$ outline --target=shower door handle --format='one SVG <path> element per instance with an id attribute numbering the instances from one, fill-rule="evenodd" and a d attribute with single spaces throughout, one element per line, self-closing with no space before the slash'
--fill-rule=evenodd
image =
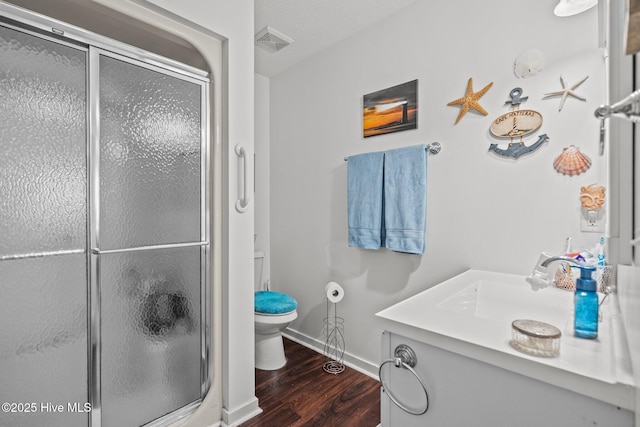
<path id="1" fill-rule="evenodd" d="M 242 194 L 242 198 L 239 194 L 236 202 L 235 207 L 238 212 L 242 213 L 246 212 L 250 201 L 250 197 L 248 191 L 248 167 L 247 154 L 245 148 L 239 144 L 235 146 L 235 152 L 239 158 L 243 160 L 243 171 Z M 240 185 L 238 185 L 238 192 L 240 192 Z"/>
<path id="2" fill-rule="evenodd" d="M 132 252 L 155 250 L 164 249 L 175 249 L 191 247 L 202 246 L 209 246 L 210 243 L 207 241 L 202 241 L 198 242 L 190 242 L 180 243 L 162 244 L 152 245 L 132 247 L 113 249 L 108 249 L 104 250 L 96 248 L 91 248 L 91 253 L 98 255 Z"/>

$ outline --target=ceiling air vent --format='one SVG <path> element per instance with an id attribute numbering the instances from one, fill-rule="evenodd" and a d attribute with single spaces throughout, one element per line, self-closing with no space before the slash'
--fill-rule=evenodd
<path id="1" fill-rule="evenodd" d="M 279 51 L 287 46 L 292 43 L 294 40 L 275 30 L 267 26 L 262 30 L 256 34 L 255 39 L 257 45 L 271 52 L 275 52 Z"/>

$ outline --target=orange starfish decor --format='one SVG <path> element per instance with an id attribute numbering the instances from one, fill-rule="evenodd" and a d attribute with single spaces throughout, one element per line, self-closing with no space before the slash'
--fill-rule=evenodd
<path id="1" fill-rule="evenodd" d="M 493 82 L 490 83 L 481 90 L 477 92 L 473 93 L 473 79 L 469 78 L 465 96 L 450 102 L 447 104 L 448 106 L 461 105 L 461 109 L 455 123 L 456 125 L 466 113 L 471 109 L 475 110 L 486 116 L 488 113 L 477 101 L 493 86 Z"/>

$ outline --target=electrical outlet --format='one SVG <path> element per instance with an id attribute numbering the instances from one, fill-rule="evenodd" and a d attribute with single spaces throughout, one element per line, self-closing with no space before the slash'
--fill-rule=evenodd
<path id="1" fill-rule="evenodd" d="M 592 232 L 605 233 L 605 209 L 592 210 L 588 210 L 583 208 L 581 211 L 581 231 L 586 232 Z"/>

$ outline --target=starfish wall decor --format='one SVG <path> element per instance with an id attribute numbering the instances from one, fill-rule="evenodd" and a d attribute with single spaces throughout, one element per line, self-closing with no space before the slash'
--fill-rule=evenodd
<path id="1" fill-rule="evenodd" d="M 544 94 L 544 98 L 556 96 L 561 96 L 561 99 L 558 111 L 562 111 L 562 109 L 567 98 L 567 97 L 571 96 L 582 101 L 586 101 L 586 98 L 580 96 L 575 93 L 574 90 L 587 80 L 589 76 L 587 76 L 583 79 L 577 83 L 572 86 L 568 87 L 563 77 L 560 75 L 561 86 L 562 84 L 562 90 Z"/>
<path id="2" fill-rule="evenodd" d="M 488 113 L 477 101 L 493 86 L 493 81 L 477 92 L 473 93 L 473 79 L 469 78 L 466 91 L 465 96 L 450 102 L 447 104 L 448 106 L 461 105 L 461 109 L 455 123 L 456 125 L 466 113 L 471 109 L 473 109 L 486 116 Z"/>

